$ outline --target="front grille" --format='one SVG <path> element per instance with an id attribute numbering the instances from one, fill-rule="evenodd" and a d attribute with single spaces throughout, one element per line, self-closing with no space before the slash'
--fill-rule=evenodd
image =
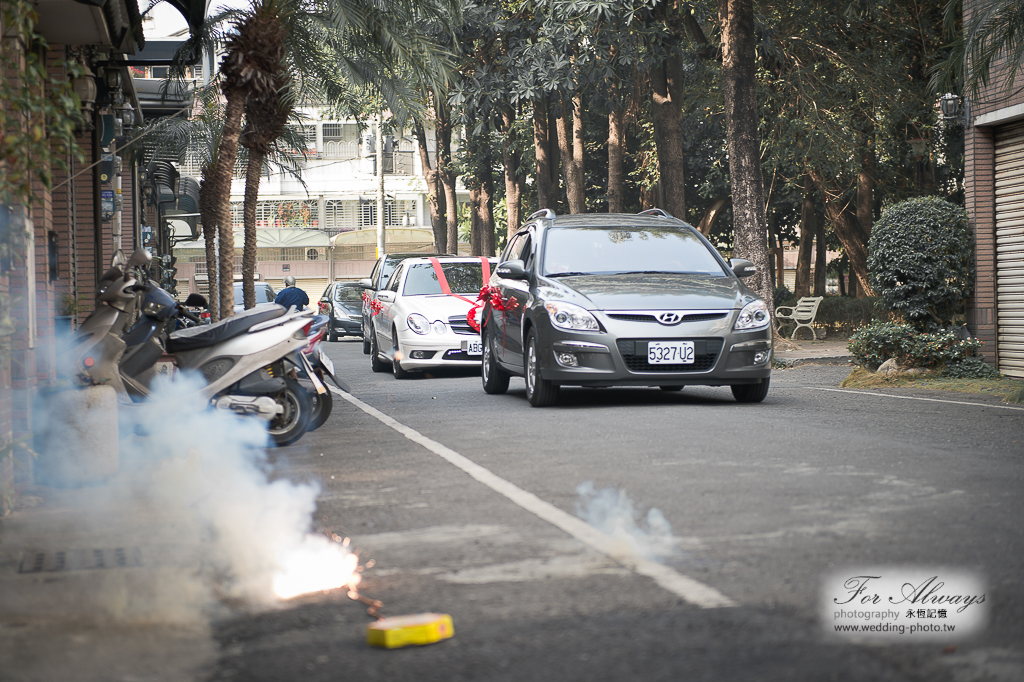
<path id="1" fill-rule="evenodd" d="M 462 335 L 477 335 L 478 333 L 471 328 L 468 323 L 467 318 L 464 314 L 463 316 L 453 316 L 448 318 L 448 322 L 454 333 Z"/>
<path id="2" fill-rule="evenodd" d="M 642 322 L 657 322 L 656 318 L 652 315 L 644 314 L 609 314 L 608 317 L 612 319 L 627 321 Z"/>
<path id="3" fill-rule="evenodd" d="M 729 314 L 724 312 L 713 312 L 711 313 L 694 313 L 684 315 L 679 323 L 707 321 L 725 318 Z M 659 322 L 654 315 L 648 314 L 613 313 L 608 315 L 609 318 L 623 321 L 644 322 Z"/>
<path id="4" fill-rule="evenodd" d="M 647 347 L 648 339 L 621 339 L 617 340 L 618 349 L 628 369 L 632 372 L 659 373 L 697 372 L 710 370 L 714 366 L 718 356 L 724 344 L 723 338 L 713 338 L 709 339 L 649 339 L 660 341 L 694 341 L 694 364 L 670 364 L 666 365 L 658 364 L 652 365 L 647 362 Z"/>

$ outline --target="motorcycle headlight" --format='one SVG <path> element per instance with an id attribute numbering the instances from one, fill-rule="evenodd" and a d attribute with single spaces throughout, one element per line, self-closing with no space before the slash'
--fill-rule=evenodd
<path id="1" fill-rule="evenodd" d="M 545 306 L 552 324 L 557 328 L 574 331 L 600 331 L 600 325 L 595 317 L 587 310 L 574 304 L 563 302 L 549 302 Z"/>
<path id="2" fill-rule="evenodd" d="M 407 324 L 410 329 L 417 334 L 424 335 L 430 331 L 430 324 L 426 317 L 418 313 L 412 313 L 407 318 Z"/>
<path id="3" fill-rule="evenodd" d="M 766 304 L 760 300 L 756 300 L 747 304 L 741 311 L 734 326 L 734 330 L 754 330 L 766 327 L 770 324 L 770 316 Z"/>

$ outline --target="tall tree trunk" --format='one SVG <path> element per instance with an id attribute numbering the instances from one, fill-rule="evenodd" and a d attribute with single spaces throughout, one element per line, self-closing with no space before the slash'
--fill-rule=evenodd
<path id="1" fill-rule="evenodd" d="M 551 174 L 549 148 L 548 112 L 546 99 L 540 98 L 533 101 L 533 123 L 536 166 L 535 184 L 537 191 L 537 209 L 552 208 L 554 193 L 551 186 Z"/>
<path id="2" fill-rule="evenodd" d="M 583 106 L 582 97 L 578 92 L 571 100 L 572 108 L 572 150 L 574 194 L 576 198 L 575 207 L 571 206 L 571 213 L 586 213 L 585 160 L 584 127 L 582 116 Z"/>
<path id="3" fill-rule="evenodd" d="M 208 291 L 208 301 L 211 320 L 215 322 L 219 320 L 219 287 L 216 244 L 217 228 L 215 210 L 209 177 L 214 173 L 214 167 L 211 163 L 202 169 L 202 181 L 200 185 L 199 211 L 201 215 L 205 245 L 205 255 L 207 271 Z"/>
<path id="4" fill-rule="evenodd" d="M 654 124 L 654 137 L 657 153 L 662 206 L 666 211 L 682 220 L 686 220 L 685 183 L 685 160 L 682 148 L 682 58 L 676 55 L 653 67 L 650 74 L 652 105 L 652 117 Z"/>
<path id="5" fill-rule="evenodd" d="M 827 285 L 827 266 L 828 258 L 827 251 L 826 232 L 824 224 L 820 221 L 815 220 L 815 256 L 814 287 L 813 296 L 825 296 Z"/>
<path id="6" fill-rule="evenodd" d="M 559 151 L 562 162 L 569 213 L 574 214 L 581 213 L 583 198 L 580 189 L 582 185 L 580 175 L 581 169 L 577 167 L 575 152 L 575 135 L 573 123 L 574 115 L 571 109 L 574 100 L 563 100 L 561 112 L 556 121 Z"/>
<path id="7" fill-rule="evenodd" d="M 481 194 L 480 187 L 478 182 L 472 182 L 469 189 L 470 209 L 470 254 L 474 256 L 479 256 L 483 255 L 483 242 L 484 236 L 480 218 L 481 218 L 479 207 L 481 199 Z"/>
<path id="8" fill-rule="evenodd" d="M 439 191 L 440 179 L 436 167 L 437 156 L 435 152 L 435 163 L 432 167 L 430 162 L 428 145 L 423 120 L 416 118 L 414 125 L 414 133 L 416 137 L 427 190 L 430 215 L 434 244 L 434 252 L 441 253 L 445 251 L 447 244 L 447 232 L 444 190 Z"/>
<path id="9" fill-rule="evenodd" d="M 811 169 L 809 175 L 817 190 L 824 200 L 825 213 L 850 262 L 850 272 L 858 281 L 859 289 L 865 297 L 873 295 L 869 283 L 866 265 L 867 255 L 867 236 L 862 229 L 859 220 L 849 209 L 848 204 L 842 202 L 842 192 L 834 188 L 826 186 L 822 175 L 817 169 Z"/>
<path id="10" fill-rule="evenodd" d="M 458 255 L 458 207 L 455 184 L 456 178 L 452 165 L 451 152 L 451 138 L 452 132 L 451 113 L 447 103 L 438 97 L 434 99 L 437 106 L 437 167 L 440 180 L 444 189 L 446 213 L 446 236 L 444 252 Z"/>
<path id="11" fill-rule="evenodd" d="M 517 140 L 515 127 L 516 113 L 514 109 L 509 108 L 502 111 L 501 118 L 501 125 L 504 138 L 502 145 L 502 159 L 504 172 L 507 224 L 507 233 L 510 237 L 518 230 L 521 220 L 522 200 L 526 178 L 522 166 L 522 156 L 516 144 Z"/>
<path id="12" fill-rule="evenodd" d="M 805 297 L 810 296 L 810 283 L 812 255 L 812 247 L 816 228 L 815 224 L 816 210 L 813 194 L 810 189 L 810 182 L 808 178 L 805 182 L 805 191 L 801 208 L 801 218 L 799 231 L 800 239 L 794 288 L 794 293 L 799 297 Z"/>
<path id="13" fill-rule="evenodd" d="M 254 284 L 257 259 L 256 213 L 264 154 L 253 149 L 249 149 L 243 207 L 244 225 L 244 237 L 242 267 L 242 277 L 244 306 L 246 310 L 254 308 L 256 304 L 255 288 Z"/>
<path id="14" fill-rule="evenodd" d="M 730 174 L 733 202 L 733 224 L 736 255 L 750 260 L 757 268 L 757 273 L 747 279 L 747 285 L 767 302 L 770 310 L 774 308 L 772 290 L 768 276 L 768 260 L 763 182 L 760 160 L 760 147 L 757 125 L 759 120 L 755 92 L 755 42 L 753 5 L 752 0 L 719 0 L 720 23 L 722 27 L 722 82 L 725 107 Z"/>
<path id="15" fill-rule="evenodd" d="M 480 176 L 479 189 L 480 195 L 477 208 L 478 212 L 478 218 L 482 235 L 481 246 L 483 256 L 493 256 L 495 252 L 495 227 L 493 211 L 494 201 L 494 183 L 490 149 L 489 145 L 485 145 L 487 152 L 482 160 L 482 164 L 480 168 Z"/>
<path id="16" fill-rule="evenodd" d="M 875 158 L 870 146 L 866 143 L 862 154 L 861 166 L 858 173 L 856 214 L 866 243 L 869 238 L 873 224 L 873 217 L 874 197 L 873 192 L 875 183 L 874 174 Z M 861 298 L 867 296 L 867 290 L 851 282 L 851 295 Z M 866 269 L 866 261 L 863 269 Z"/>
<path id="17" fill-rule="evenodd" d="M 217 156 L 217 164 L 213 179 L 213 196 L 218 229 L 219 245 L 218 263 L 219 269 L 219 295 L 221 319 L 232 316 L 234 306 L 233 284 L 234 268 L 234 250 L 233 227 L 230 208 L 230 191 L 241 128 L 241 121 L 245 103 L 246 93 L 243 89 L 233 88 L 225 92 L 226 101 L 224 126 Z"/>
<path id="18" fill-rule="evenodd" d="M 608 115 L 609 128 L 608 147 L 608 185 L 607 196 L 609 213 L 620 213 L 624 211 L 625 191 L 624 158 L 625 152 L 625 136 L 623 122 L 623 111 L 616 106 Z"/>

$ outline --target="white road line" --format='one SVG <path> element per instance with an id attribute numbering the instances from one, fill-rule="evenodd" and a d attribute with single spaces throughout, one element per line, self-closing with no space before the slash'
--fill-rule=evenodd
<path id="1" fill-rule="evenodd" d="M 448 447 L 423 435 L 346 392 L 330 387 L 333 392 L 384 424 L 447 461 L 519 506 L 562 530 L 582 542 L 639 574 L 653 579 L 657 584 L 679 597 L 701 608 L 716 608 L 737 606 L 735 602 L 713 588 L 681 574 L 669 567 L 622 552 L 613 539 L 585 522 L 509 482 Z"/>
<path id="2" fill-rule="evenodd" d="M 1011 410 L 1012 411 L 1024 411 L 1024 407 L 1018 407 L 977 402 L 946 400 L 942 399 L 895 395 L 862 390 L 835 389 L 831 388 L 813 387 L 803 387 L 813 390 L 832 392 L 848 393 L 852 394 L 899 399 L 933 402 L 980 407 Z"/>

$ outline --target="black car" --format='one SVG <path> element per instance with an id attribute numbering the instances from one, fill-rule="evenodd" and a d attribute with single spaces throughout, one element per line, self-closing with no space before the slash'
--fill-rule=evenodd
<path id="1" fill-rule="evenodd" d="M 537 212 L 510 240 L 485 292 L 486 303 L 482 312 L 482 381 L 486 393 L 505 393 L 511 375 L 524 376 L 528 401 L 536 407 L 555 403 L 561 386 L 650 386 L 673 392 L 687 385 L 729 386 L 738 402 L 761 402 L 768 394 L 773 337 L 770 316 L 766 303 L 739 281 L 755 271 L 750 261 L 735 258 L 728 264 L 698 230 L 658 209 L 640 214 L 586 214 L 559 216 L 549 210 Z"/>
<path id="2" fill-rule="evenodd" d="M 415 257 L 435 257 L 448 256 L 452 254 L 426 253 L 397 253 L 382 255 L 376 262 L 369 278 L 359 280 L 359 285 L 366 291 L 362 299 L 363 354 L 370 354 L 371 347 L 369 333 L 372 314 L 370 307 L 371 302 L 375 300 L 377 292 L 387 287 L 391 276 L 399 264 L 405 259 Z"/>
<path id="3" fill-rule="evenodd" d="M 337 341 L 339 337 L 344 335 L 361 336 L 363 327 L 362 314 L 362 295 L 364 290 L 359 282 L 339 282 L 330 283 L 325 290 L 319 302 L 319 313 L 329 317 L 328 328 L 328 341 Z"/>

